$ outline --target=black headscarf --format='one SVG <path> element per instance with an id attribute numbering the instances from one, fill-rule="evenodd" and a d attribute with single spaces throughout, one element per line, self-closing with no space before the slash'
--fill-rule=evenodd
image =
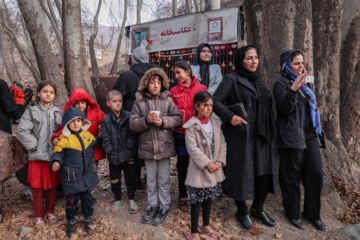
<path id="1" fill-rule="evenodd" d="M 199 73 L 200 71 L 201 80 L 201 84 L 205 85 L 208 89 L 210 81 L 210 73 L 209 68 L 211 64 L 211 61 L 207 62 L 203 62 L 200 57 L 200 54 L 203 48 L 203 47 L 207 46 L 211 51 L 211 48 L 209 44 L 207 43 L 202 43 L 198 45 L 197 50 L 197 63 L 199 64 L 200 68 Z"/>
<path id="2" fill-rule="evenodd" d="M 257 50 L 253 45 L 247 45 L 238 49 L 235 55 L 234 64 L 236 71 L 241 77 L 245 78 L 254 83 L 258 94 L 257 104 L 256 121 L 256 129 L 257 135 L 261 136 L 268 142 L 272 141 L 275 135 L 275 124 L 273 115 L 272 104 L 272 95 L 268 89 L 266 85 L 258 71 L 252 72 L 246 69 L 243 65 L 243 61 L 245 57 L 246 52 L 252 49 Z"/>

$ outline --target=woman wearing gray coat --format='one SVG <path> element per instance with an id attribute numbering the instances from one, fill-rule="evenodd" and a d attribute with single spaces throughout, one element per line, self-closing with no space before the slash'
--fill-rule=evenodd
<path id="1" fill-rule="evenodd" d="M 260 219 L 265 224 L 269 226 L 274 226 L 275 222 L 271 217 L 264 212 L 263 208 L 268 192 L 271 192 L 277 195 L 278 183 L 278 155 L 275 124 L 273 116 L 272 103 L 272 96 L 257 70 L 259 62 L 257 51 L 254 46 L 249 45 L 239 48 L 235 55 L 235 62 L 236 72 L 227 75 L 222 81 L 214 94 L 214 112 L 220 117 L 223 122 L 224 135 L 227 143 L 227 166 L 225 170 L 224 193 L 228 196 L 234 199 L 238 210 L 236 214 L 236 218 L 244 228 L 252 228 L 253 224 L 250 218 L 245 200 L 253 199 L 253 204 L 251 208 L 251 215 Z M 228 106 L 239 103 L 243 103 L 248 114 L 246 121 L 222 104 L 226 102 Z"/>

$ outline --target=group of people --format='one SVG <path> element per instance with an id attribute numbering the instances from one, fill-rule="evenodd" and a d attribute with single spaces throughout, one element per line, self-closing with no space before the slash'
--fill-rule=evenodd
<path id="1" fill-rule="evenodd" d="M 133 214 L 140 212 L 135 200 L 135 193 L 141 174 L 142 159 L 146 168 L 147 201 L 148 207 L 142 218 L 142 223 L 151 223 L 156 226 L 162 225 L 168 217 L 171 199 L 170 192 L 170 158 L 177 156 L 177 164 L 179 188 L 178 205 L 181 210 L 191 212 L 191 231 L 188 235 L 188 239 L 200 239 L 198 225 L 200 210 L 204 216 L 201 230 L 214 239 L 219 239 L 219 235 L 210 225 L 211 200 L 224 194 L 234 199 L 237 209 L 235 217 L 244 228 L 251 229 L 254 225 L 249 215 L 261 220 L 265 225 L 276 226 L 275 220 L 265 212 L 263 206 L 269 192 L 277 196 L 279 179 L 285 213 L 290 223 L 301 229 L 306 228 L 300 217 L 300 181 L 305 187 L 304 216 L 319 230 L 327 229 L 320 216 L 323 175 L 319 147 L 324 147 L 323 134 L 321 130 L 320 116 L 315 97 L 310 85 L 304 81 L 304 55 L 298 50 L 285 51 L 280 57 L 281 77 L 274 86 L 272 95 L 258 71 L 259 58 L 256 47 L 249 45 L 237 49 L 234 61 L 236 71 L 222 78 L 220 67 L 211 63 L 211 46 L 205 43 L 197 47 L 197 66 L 191 66 L 187 61 L 179 61 L 174 66 L 174 72 L 178 85 L 170 89 L 167 74 L 156 65 L 149 63 L 147 51 L 141 47 L 134 49 L 131 69 L 121 74 L 115 86 L 106 95 L 107 105 L 111 111 L 106 116 L 92 98 L 82 89 L 75 89 L 62 112 L 53 102 L 56 96 L 56 87 L 51 81 L 42 81 L 35 92 L 39 103 L 27 108 L 18 126 L 18 139 L 29 152 L 28 181 L 32 189 L 36 228 L 44 227 L 44 192 L 47 217 L 50 224 L 58 221 L 55 212 L 56 186 L 61 183 L 66 202 L 67 233 L 69 237 L 76 232 L 75 214 L 79 201 L 85 218 L 85 231 L 91 233 L 93 206 L 92 188 L 99 182 L 97 174 L 98 160 L 108 157 L 111 187 L 115 199 L 110 209 L 112 213 L 118 212 L 122 203 L 121 176 L 123 171 L 129 202 L 129 211 Z M 247 113 L 246 119 L 237 115 L 226 106 L 242 103 Z M 275 121 L 273 111 L 273 95 L 276 103 L 277 117 Z M 245 200 L 253 200 L 250 212 Z M 4 109 L 10 114 L 13 109 Z"/>

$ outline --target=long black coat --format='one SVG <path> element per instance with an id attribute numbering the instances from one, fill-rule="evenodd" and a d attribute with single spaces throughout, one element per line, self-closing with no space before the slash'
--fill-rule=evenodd
<path id="1" fill-rule="evenodd" d="M 254 176 L 261 176 L 267 174 L 273 174 L 273 191 L 277 196 L 278 182 L 278 158 L 277 139 L 275 138 L 270 144 L 265 142 L 262 138 L 256 135 L 257 89 L 247 79 L 243 78 L 237 73 L 231 73 L 224 78 L 217 89 L 214 94 L 214 111 L 221 119 L 224 123 L 223 129 L 225 138 L 227 143 L 227 164 L 225 171 L 224 193 L 228 196 L 237 200 L 246 200 L 254 198 Z M 221 103 L 225 103 L 229 106 L 240 102 L 243 103 L 248 114 L 247 120 L 248 125 L 234 126 L 230 123 L 234 113 Z"/>
<path id="2" fill-rule="evenodd" d="M 13 112 L 17 111 L 18 107 L 15 100 L 13 95 L 10 90 L 8 85 L 7 84 L 4 80 L 0 79 L 0 130 L 6 132 L 10 134 L 12 134 L 12 129 L 10 121 L 10 114 Z"/>

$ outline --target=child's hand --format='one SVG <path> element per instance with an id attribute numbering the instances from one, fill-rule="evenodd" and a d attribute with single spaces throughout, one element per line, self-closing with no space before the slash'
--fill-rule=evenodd
<path id="1" fill-rule="evenodd" d="M 210 173 L 212 173 L 216 172 L 219 168 L 218 166 L 211 162 L 210 163 L 206 165 L 206 167 Z"/>
<path id="2" fill-rule="evenodd" d="M 53 145 L 56 146 L 59 140 L 58 136 L 57 138 L 56 136 L 53 140 Z"/>
<path id="3" fill-rule="evenodd" d="M 155 122 L 155 126 L 160 127 L 161 126 L 163 122 L 161 118 L 158 118 Z"/>
<path id="4" fill-rule="evenodd" d="M 148 124 L 153 123 L 157 120 L 158 116 L 156 113 L 149 113 L 147 117 L 147 122 L 150 123 Z"/>
<path id="5" fill-rule="evenodd" d="M 59 162 L 54 162 L 52 166 L 52 170 L 55 172 L 59 170 L 60 169 L 60 165 Z"/>
<path id="6" fill-rule="evenodd" d="M 219 171 L 222 167 L 222 163 L 218 161 L 216 161 L 215 164 L 218 168 Z"/>

